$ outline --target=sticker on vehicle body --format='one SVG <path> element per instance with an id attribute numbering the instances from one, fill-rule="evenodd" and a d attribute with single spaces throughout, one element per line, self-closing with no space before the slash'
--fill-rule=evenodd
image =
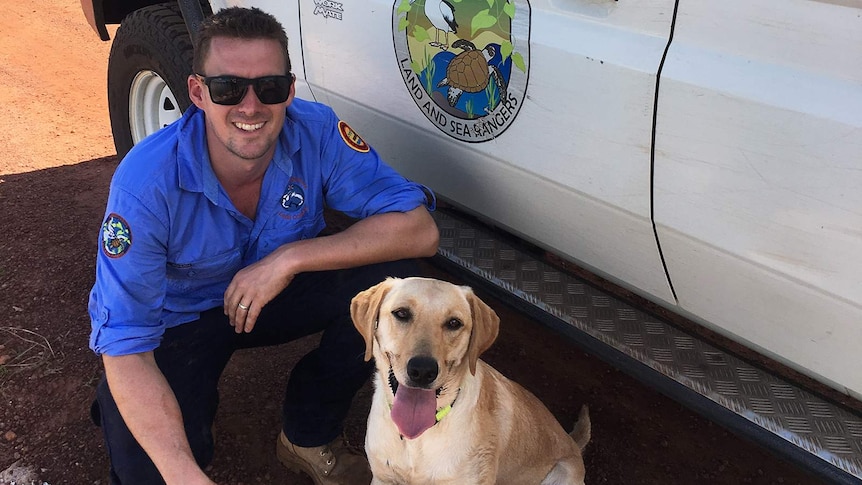
<path id="1" fill-rule="evenodd" d="M 315 6 L 313 14 L 322 16 L 325 18 L 332 18 L 338 20 L 342 20 L 344 8 L 343 7 L 343 3 L 330 0 L 314 0 Z"/>
<path id="2" fill-rule="evenodd" d="M 530 4 L 525 0 L 449 0 L 398 0 L 393 7 L 393 36 L 398 63 L 405 85 L 417 106 L 434 126 L 451 137 L 468 142 L 481 142 L 493 139 L 503 133 L 513 122 L 525 98 L 529 67 L 529 34 Z"/>

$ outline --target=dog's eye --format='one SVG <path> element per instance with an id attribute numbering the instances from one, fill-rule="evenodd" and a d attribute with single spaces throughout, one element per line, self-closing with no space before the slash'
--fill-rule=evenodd
<path id="1" fill-rule="evenodd" d="M 408 309 L 404 308 L 400 308 L 393 311 L 392 314 L 397 320 L 404 322 L 409 321 L 412 317 L 412 313 Z"/>
<path id="2" fill-rule="evenodd" d="M 446 322 L 446 329 L 449 330 L 457 330 L 463 327 L 464 326 L 463 322 L 456 318 L 453 318 Z"/>

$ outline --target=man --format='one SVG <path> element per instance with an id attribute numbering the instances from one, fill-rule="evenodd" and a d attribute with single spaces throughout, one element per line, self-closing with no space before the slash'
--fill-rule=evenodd
<path id="1" fill-rule="evenodd" d="M 305 471 L 319 484 L 370 483 L 367 462 L 337 447 L 350 402 L 372 370 L 363 360 L 364 343 L 349 319 L 349 301 L 356 293 L 390 276 L 404 276 L 416 271 L 409 259 L 434 255 L 440 237 L 432 218 L 433 196 L 422 186 L 409 182 L 385 165 L 368 145 L 327 107 L 295 98 L 285 32 L 275 18 L 256 9 L 227 8 L 203 22 L 195 47 L 194 72 L 187 80 L 192 105 L 178 122 L 143 140 L 123 159 L 112 180 L 89 307 L 92 324 L 90 347 L 103 358 L 105 377 L 98 388 L 94 414 L 102 425 L 111 464 L 111 484 L 212 484 L 202 470 L 213 457 L 212 427 L 218 401 L 217 382 L 234 349 L 287 342 L 323 330 L 320 346 L 301 359 L 291 372 L 283 408 L 283 428 L 277 443 L 278 458 L 288 465 Z M 321 237 L 324 206 L 360 219 L 344 231 Z"/>

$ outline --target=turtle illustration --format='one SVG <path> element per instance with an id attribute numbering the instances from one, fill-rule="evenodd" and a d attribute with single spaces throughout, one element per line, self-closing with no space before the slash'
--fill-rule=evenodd
<path id="1" fill-rule="evenodd" d="M 500 100 L 504 100 L 506 96 L 506 87 L 503 76 L 497 66 L 488 63 L 497 53 L 497 49 L 492 45 L 487 45 L 483 50 L 478 50 L 472 42 L 462 39 L 454 41 L 451 47 L 463 49 L 461 53 L 452 58 L 447 67 L 446 76 L 437 84 L 438 88 L 448 85 L 447 99 L 450 106 L 454 108 L 463 92 L 474 93 L 480 92 L 485 89 L 491 78 L 497 86 Z"/>

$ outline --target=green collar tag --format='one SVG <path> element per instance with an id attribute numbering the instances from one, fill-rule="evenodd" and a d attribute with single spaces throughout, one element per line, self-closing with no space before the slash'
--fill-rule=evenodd
<path id="1" fill-rule="evenodd" d="M 450 404 L 441 409 L 436 412 L 435 417 L 436 421 L 439 422 L 452 410 L 452 405 Z"/>

